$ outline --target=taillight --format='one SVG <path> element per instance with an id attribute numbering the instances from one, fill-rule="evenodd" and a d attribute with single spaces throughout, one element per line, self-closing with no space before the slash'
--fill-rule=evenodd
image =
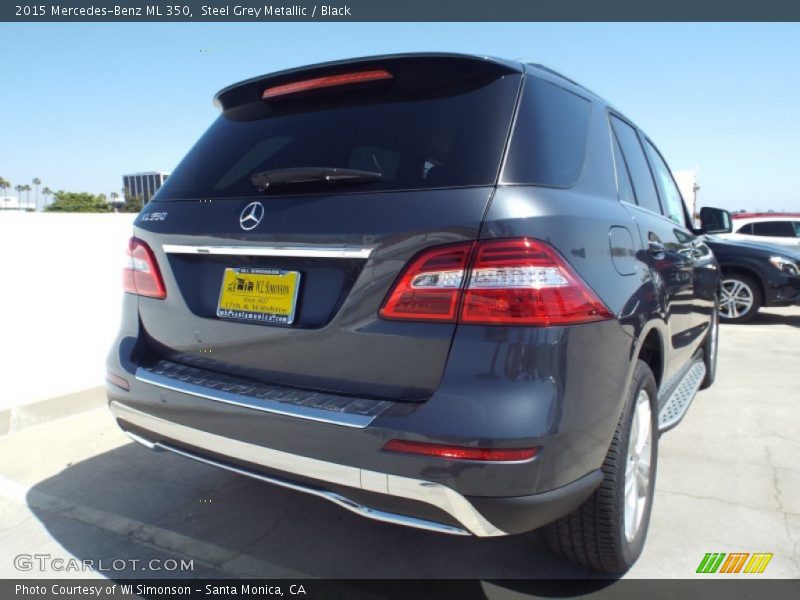
<path id="1" fill-rule="evenodd" d="M 459 322 L 478 324 L 564 325 L 607 319 L 613 316 L 594 293 L 550 246 L 540 241 L 524 238 L 505 240 L 492 240 L 479 243 L 465 291 Z"/>
<path id="2" fill-rule="evenodd" d="M 611 312 L 556 251 L 544 242 L 527 238 L 515 238 L 437 247 L 424 252 L 406 268 L 381 309 L 381 317 L 395 319 L 455 322 L 468 324 L 505 325 L 532 325 L 543 326 L 577 324 L 612 318 Z"/>
<path id="3" fill-rule="evenodd" d="M 464 278 L 467 262 L 474 243 L 461 243 L 429 249 L 420 254 L 405 268 L 380 311 L 382 317 L 388 319 L 421 320 L 427 321 L 454 322 L 456 318 L 460 292 Z"/>
<path id="4" fill-rule="evenodd" d="M 381 69 L 376 69 L 329 76 L 324 76 L 266 88 L 262 94 L 262 98 L 266 100 L 308 91 L 332 87 L 390 80 L 394 78 L 390 73 Z"/>
<path id="5" fill-rule="evenodd" d="M 394 439 L 385 443 L 382 449 L 388 451 L 459 460 L 467 460 L 493 462 L 523 462 L 533 459 L 538 451 L 539 447 L 527 448 L 481 448 L 435 444 Z"/>
<path id="6" fill-rule="evenodd" d="M 123 285 L 125 292 L 161 299 L 166 298 L 166 290 L 153 252 L 145 242 L 133 236 L 129 241 L 126 256 L 126 263 L 123 270 Z"/>

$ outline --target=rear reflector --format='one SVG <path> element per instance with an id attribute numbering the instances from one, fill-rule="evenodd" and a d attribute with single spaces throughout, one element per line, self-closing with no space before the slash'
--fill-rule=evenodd
<path id="1" fill-rule="evenodd" d="M 114 374 L 110 372 L 106 372 L 106 380 L 115 385 L 127 391 L 131 390 L 130 389 L 129 382 L 124 378 Z"/>
<path id="2" fill-rule="evenodd" d="M 538 447 L 509 449 L 503 448 L 481 448 L 443 445 L 394 439 L 389 441 L 383 446 L 383 450 L 418 455 L 451 459 L 493 462 L 519 462 L 531 460 L 535 457 L 539 449 Z"/>
<path id="3" fill-rule="evenodd" d="M 380 315 L 385 319 L 450 322 L 492 325 L 532 325 L 543 326 L 578 324 L 611 318 L 612 314 L 597 296 L 554 249 L 544 242 L 527 238 L 516 238 L 455 244 L 428 249 L 413 259 L 401 274 L 381 308 Z"/>
<path id="4" fill-rule="evenodd" d="M 166 298 L 166 290 L 153 252 L 145 242 L 133 236 L 129 242 L 126 255 L 126 263 L 123 270 L 123 285 L 125 292 L 161 299 Z"/>
<path id="5" fill-rule="evenodd" d="M 388 71 L 380 70 L 375 70 L 363 71 L 337 75 L 319 77 L 277 86 L 270 87 L 264 90 L 262 96 L 265 100 L 312 90 L 347 85 L 380 81 L 393 79 L 393 77 Z"/>

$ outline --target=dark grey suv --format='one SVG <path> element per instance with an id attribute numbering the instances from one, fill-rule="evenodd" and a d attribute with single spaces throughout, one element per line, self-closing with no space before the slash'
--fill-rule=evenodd
<path id="1" fill-rule="evenodd" d="M 667 165 L 651 141 L 622 115 L 585 88 L 542 66 L 462 55 L 424 54 L 375 57 L 310 66 L 259 77 L 223 89 L 216 98 L 222 113 L 138 217 L 129 247 L 122 326 L 107 363 L 110 408 L 122 429 L 138 442 L 328 500 L 369 518 L 443 533 L 489 537 L 526 532 L 547 525 L 549 542 L 560 555 L 602 571 L 624 572 L 642 552 L 652 506 L 659 433 L 679 422 L 698 389 L 714 381 L 719 273 L 716 260 L 695 234 Z M 720 210 L 712 217 L 729 228 L 729 216 Z"/>

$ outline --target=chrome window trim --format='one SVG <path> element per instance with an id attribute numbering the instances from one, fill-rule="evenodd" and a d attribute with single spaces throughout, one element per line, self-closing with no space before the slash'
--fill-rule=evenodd
<path id="1" fill-rule="evenodd" d="M 209 388 L 163 376 L 139 367 L 136 371 L 135 376 L 136 380 L 170 390 L 206 399 L 255 410 L 354 428 L 365 428 L 374 420 L 376 416 L 335 412 L 323 409 L 286 404 L 279 401 L 251 397 Z"/>
<path id="2" fill-rule="evenodd" d="M 458 535 L 473 534 L 480 537 L 490 537 L 507 535 L 484 518 L 466 498 L 451 488 L 437 483 L 368 470 L 289 453 L 229 438 L 168 421 L 127 406 L 117 401 L 112 401 L 109 406 L 115 418 L 136 427 L 141 431 L 132 438 L 148 447 L 167 450 L 215 466 L 278 485 L 324 498 L 368 518 L 413 527 Z M 231 466 L 175 447 L 166 442 L 147 440 L 145 431 L 197 448 L 245 462 L 288 473 L 294 473 L 316 480 L 417 501 L 431 505 L 452 516 L 465 529 L 407 516 L 370 509 L 333 492 L 287 481 Z"/>
<path id="3" fill-rule="evenodd" d="M 181 245 L 175 244 L 163 244 L 162 248 L 165 253 L 172 254 L 196 254 L 242 256 L 261 256 L 311 258 L 334 258 L 367 259 L 373 251 L 373 247 L 322 246 L 264 245 L 240 246 Z"/>

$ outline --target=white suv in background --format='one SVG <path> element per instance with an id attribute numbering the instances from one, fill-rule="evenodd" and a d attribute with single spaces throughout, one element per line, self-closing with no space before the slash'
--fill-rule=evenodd
<path id="1" fill-rule="evenodd" d="M 732 233 L 720 236 L 730 239 L 757 241 L 796 247 L 800 247 L 800 213 L 740 213 L 733 215 Z"/>

